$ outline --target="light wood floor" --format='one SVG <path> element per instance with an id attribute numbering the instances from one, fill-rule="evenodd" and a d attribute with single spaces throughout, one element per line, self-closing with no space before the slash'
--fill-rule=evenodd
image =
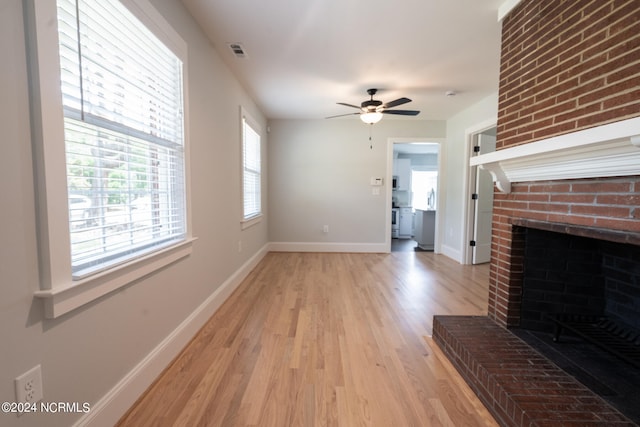
<path id="1" fill-rule="evenodd" d="M 384 254 L 269 253 L 185 349 L 120 422 L 119 426 L 380 426 L 493 426 L 497 424 L 431 340 L 433 314 L 485 314 L 487 305 L 488 266 L 462 266 L 444 256 L 428 252 Z"/>

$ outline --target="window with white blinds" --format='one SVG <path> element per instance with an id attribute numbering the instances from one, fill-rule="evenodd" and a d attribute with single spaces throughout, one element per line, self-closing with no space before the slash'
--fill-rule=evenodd
<path id="1" fill-rule="evenodd" d="M 185 168 L 183 126 L 182 61 L 117 0 L 57 0 L 59 47 L 64 125 L 72 273 L 76 279 L 150 253 L 184 239 L 186 234 Z"/>
<path id="2" fill-rule="evenodd" d="M 243 167 L 243 216 L 244 220 L 249 220 L 261 215 L 261 145 L 260 136 L 255 125 L 252 126 L 252 121 L 243 113 L 242 120 Z"/>

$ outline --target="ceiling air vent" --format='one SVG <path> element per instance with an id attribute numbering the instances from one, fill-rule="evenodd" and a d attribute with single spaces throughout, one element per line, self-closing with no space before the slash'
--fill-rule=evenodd
<path id="1" fill-rule="evenodd" d="M 228 45 L 231 50 L 236 57 L 242 59 L 247 58 L 247 55 L 242 44 L 238 43 L 229 43 Z"/>

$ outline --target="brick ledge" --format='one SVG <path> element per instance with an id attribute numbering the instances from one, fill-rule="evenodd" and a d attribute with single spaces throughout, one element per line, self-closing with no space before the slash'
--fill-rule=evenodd
<path id="1" fill-rule="evenodd" d="M 486 316 L 434 316 L 433 327 L 433 339 L 501 426 L 545 427 L 550 426 L 632 426 L 636 425 L 605 401 L 555 365 L 506 329 L 498 325 Z"/>

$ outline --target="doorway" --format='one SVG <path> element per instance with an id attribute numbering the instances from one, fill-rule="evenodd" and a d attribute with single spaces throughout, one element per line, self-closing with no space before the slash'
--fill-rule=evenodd
<path id="1" fill-rule="evenodd" d="M 491 244 L 494 182 L 490 173 L 478 166 L 469 166 L 468 181 L 469 194 L 467 206 L 468 225 L 465 239 L 468 243 L 465 264 L 471 264 L 489 263 L 491 255 Z M 468 145 L 469 157 L 480 155 L 495 151 L 496 147 L 496 127 L 494 123 L 491 126 L 468 134 Z"/>
<path id="2" fill-rule="evenodd" d="M 387 234 L 390 252 L 438 251 L 439 236 L 437 211 L 441 194 L 439 190 L 440 182 L 440 140 L 421 141 L 392 139 L 389 145 L 390 153 L 388 181 L 393 183 L 390 189 L 387 206 L 391 216 L 393 224 Z"/>

